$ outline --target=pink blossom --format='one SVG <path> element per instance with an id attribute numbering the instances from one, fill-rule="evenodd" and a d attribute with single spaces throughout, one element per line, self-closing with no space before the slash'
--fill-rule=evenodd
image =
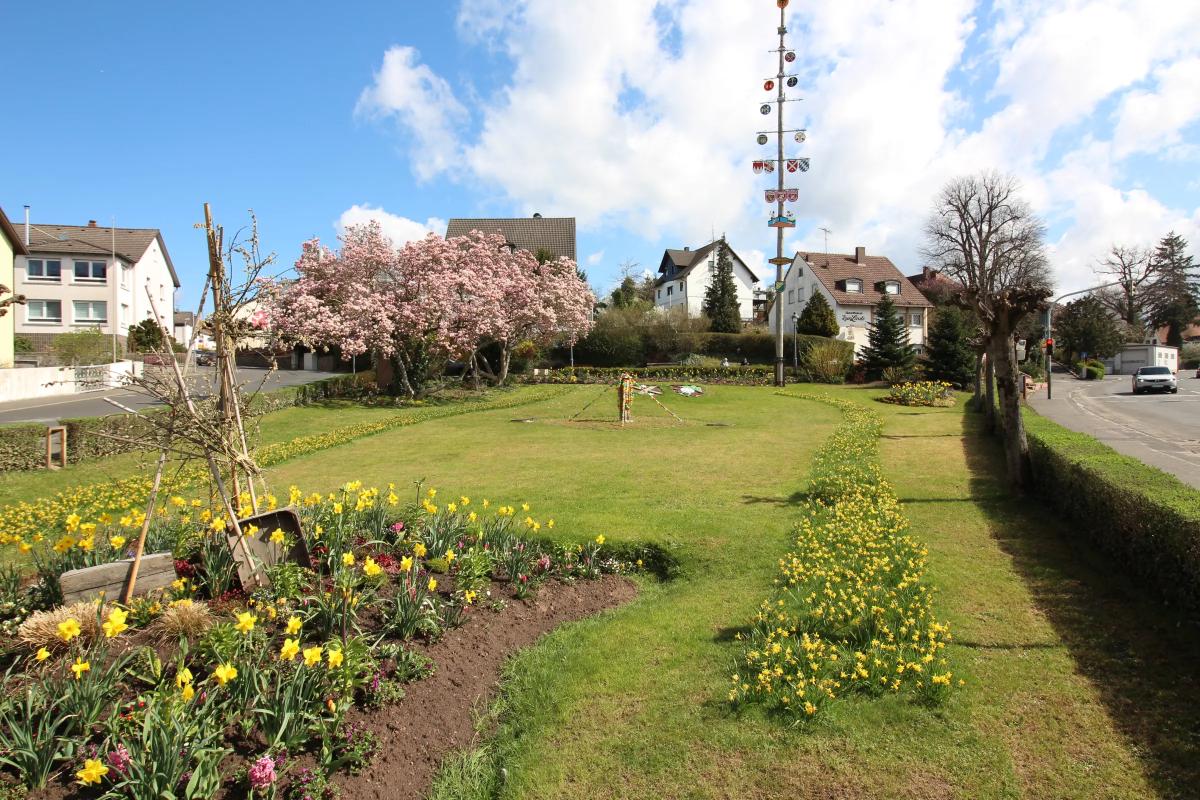
<path id="1" fill-rule="evenodd" d="M 118 744 L 116 748 L 108 753 L 107 760 L 110 767 L 119 774 L 125 775 L 131 762 L 131 757 L 129 752 L 123 744 Z"/>
<path id="2" fill-rule="evenodd" d="M 269 755 L 263 755 L 249 768 L 248 775 L 251 789 L 263 789 L 268 787 L 276 781 L 276 761 Z"/>

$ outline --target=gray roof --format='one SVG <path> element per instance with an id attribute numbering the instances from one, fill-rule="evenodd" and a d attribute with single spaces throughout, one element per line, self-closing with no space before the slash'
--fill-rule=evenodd
<path id="1" fill-rule="evenodd" d="M 9 242 L 15 255 L 28 255 L 23 243 L 23 237 L 17 233 L 1 207 L 0 210 L 0 231 Z"/>
<path id="2" fill-rule="evenodd" d="M 104 256 L 114 253 L 129 263 L 137 263 L 152 243 L 157 240 L 171 275 L 175 288 L 181 285 L 159 229 L 114 228 L 95 226 L 75 226 L 44 224 L 30 225 L 30 242 L 28 248 L 31 253 Z"/>
<path id="3" fill-rule="evenodd" d="M 193 325 L 194 321 L 194 312 L 188 311 L 175 311 L 173 315 L 173 325 Z"/>
<path id="4" fill-rule="evenodd" d="M 694 250 L 688 249 L 683 250 L 671 249 L 666 249 L 659 268 L 660 277 L 656 281 L 656 286 L 672 281 L 683 280 L 694 266 L 702 262 L 722 240 L 715 240 L 708 244 Z M 755 284 L 760 280 L 730 246 L 729 251 L 732 257 L 740 261 L 750 274 Z M 668 270 L 668 262 L 673 263 L 677 270 L 671 275 Z"/>
<path id="5" fill-rule="evenodd" d="M 541 216 L 526 218 L 452 218 L 447 226 L 446 239 L 464 236 L 474 229 L 484 233 L 501 233 L 510 245 L 535 253 L 542 248 L 557 257 L 565 257 L 576 261 L 576 223 L 573 217 L 554 218 Z"/>

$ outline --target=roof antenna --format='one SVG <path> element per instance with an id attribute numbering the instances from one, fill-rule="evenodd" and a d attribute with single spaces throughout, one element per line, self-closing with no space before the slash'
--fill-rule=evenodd
<path id="1" fill-rule="evenodd" d="M 826 262 L 825 266 L 828 267 L 830 263 L 828 245 L 828 236 L 832 231 L 826 227 L 819 227 L 818 230 L 821 230 L 824 234 L 824 246 L 826 258 Z"/>

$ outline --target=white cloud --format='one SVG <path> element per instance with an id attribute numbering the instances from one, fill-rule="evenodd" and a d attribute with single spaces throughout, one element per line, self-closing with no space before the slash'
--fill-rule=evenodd
<path id="1" fill-rule="evenodd" d="M 410 138 L 410 151 L 413 169 L 419 178 L 427 179 L 452 166 L 458 158 L 457 128 L 467 117 L 467 111 L 456 98 L 448 83 L 420 61 L 420 53 L 412 47 L 394 46 L 385 51 L 381 68 L 374 76 L 374 83 L 363 90 L 356 106 L 356 114 L 374 118 L 395 119 Z"/>
<path id="2" fill-rule="evenodd" d="M 604 249 L 591 254 L 587 257 L 586 261 L 589 266 L 596 266 L 601 262 L 605 254 Z"/>
<path id="3" fill-rule="evenodd" d="M 380 207 L 372 207 L 368 204 L 360 205 L 356 204 L 342 212 L 335 225 L 339 233 L 349 226 L 374 221 L 379 223 L 384 234 L 398 247 L 410 241 L 421 239 L 431 232 L 440 236 L 445 234 L 447 225 L 445 220 L 431 217 L 424 223 L 388 212 Z"/>
<path id="4" fill-rule="evenodd" d="M 830 250 L 845 252 L 857 245 L 891 256 L 904 270 L 918 270 L 921 227 L 938 187 L 955 175 L 992 168 L 1012 172 L 1023 180 L 1025 196 L 1063 232 L 1052 243 L 1064 287 L 1077 288 L 1113 239 L 1152 240 L 1174 226 L 1195 225 L 1200 209 L 1175 209 L 1132 181 L 1125 160 L 1137 152 L 1181 159 L 1196 158 L 1188 127 L 1200 116 L 1200 3 L 1164 3 L 1159 0 L 907 0 L 859 0 L 853 3 L 801 4 L 788 14 L 801 86 L 789 94 L 804 100 L 788 104 L 788 124 L 809 127 L 809 142 L 786 148 L 812 157 L 812 171 L 788 179 L 802 194 L 796 209 L 800 221 L 831 228 Z M 502 54 L 512 71 L 481 105 L 477 128 L 463 129 L 464 114 L 442 115 L 440 146 L 462 156 L 471 181 L 496 188 L 514 212 L 576 215 L 584 231 L 613 228 L 674 246 L 707 242 L 712 232 L 722 232 L 767 282 L 774 271 L 762 263 L 775 249 L 761 192 L 767 181 L 751 172 L 749 161 L 765 156 L 753 139 L 766 118 L 757 115 L 763 79 L 776 71 L 769 52 L 778 16 L 772 5 L 711 0 L 631 0 L 602 4 L 586 0 L 462 0 L 457 26 L 461 37 Z M 400 74 L 422 69 L 423 100 L 444 95 L 442 105 L 461 108 L 443 80 L 394 48 L 386 56 L 401 61 Z M 787 245 L 823 250 L 823 235 L 817 231 L 788 238 Z M 451 162 L 427 158 L 418 174 L 434 175 Z M 1114 127 L 1097 118 L 1112 111 Z"/>

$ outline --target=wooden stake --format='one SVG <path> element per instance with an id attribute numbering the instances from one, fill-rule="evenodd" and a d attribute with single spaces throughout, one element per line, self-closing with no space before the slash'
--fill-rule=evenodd
<path id="1" fill-rule="evenodd" d="M 128 579 L 121 598 L 121 604 L 128 605 L 133 595 L 143 554 L 145 542 L 155 509 L 168 452 L 168 448 L 163 446 L 159 457 L 156 471 L 148 501 L 145 518 L 142 524 L 140 534 L 136 544 L 133 560 Z"/>

